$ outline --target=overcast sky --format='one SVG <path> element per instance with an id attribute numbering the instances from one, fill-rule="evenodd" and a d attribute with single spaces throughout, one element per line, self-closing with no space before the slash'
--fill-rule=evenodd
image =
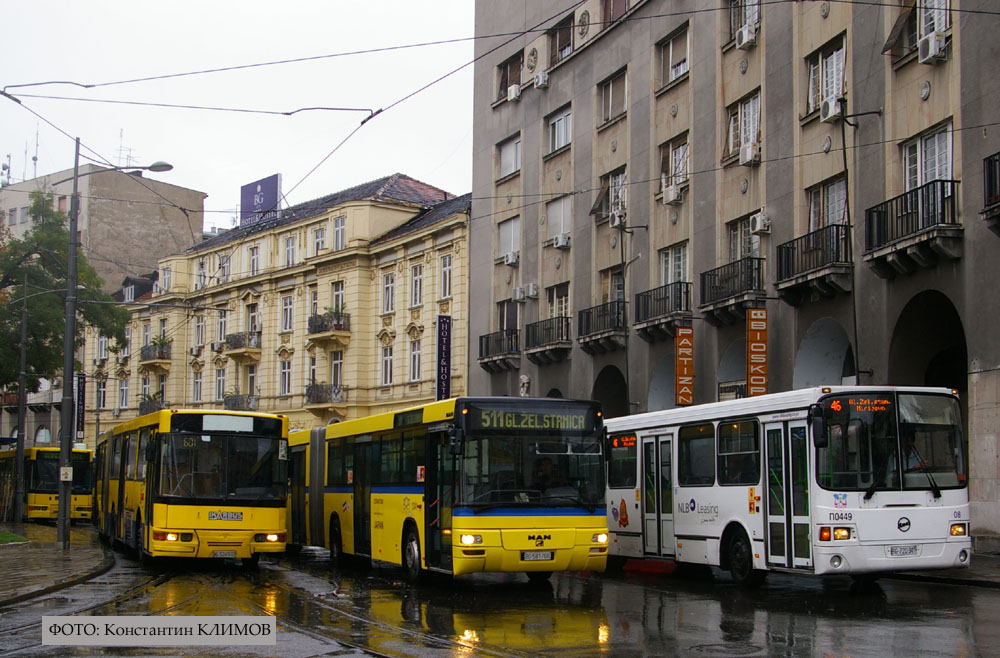
<path id="1" fill-rule="evenodd" d="M 83 155 L 114 165 L 145 164 L 164 159 L 175 169 L 148 177 L 205 192 L 206 225 L 230 227 L 236 217 L 240 186 L 279 172 L 286 201 L 291 205 L 399 171 L 458 195 L 471 190 L 472 110 L 472 64 L 370 120 L 333 154 L 329 154 L 368 116 L 368 112 L 306 111 L 287 116 L 36 98 L 42 96 L 285 112 L 311 107 L 384 109 L 425 85 L 472 60 L 475 4 L 472 0 L 264 1 L 181 0 L 170 3 L 126 2 L 122 0 L 33 0 L 5 3 L 0 29 L 5 64 L 0 69 L 0 88 L 22 100 L 23 107 L 0 96 L 0 159 L 9 164 L 12 183 L 73 167 L 74 137 L 81 137 Z M 11 87 L 49 81 L 98 84 L 305 58 L 315 60 L 87 88 L 69 84 Z M 339 53 L 410 45 L 461 38 L 459 43 L 332 57 Z"/>

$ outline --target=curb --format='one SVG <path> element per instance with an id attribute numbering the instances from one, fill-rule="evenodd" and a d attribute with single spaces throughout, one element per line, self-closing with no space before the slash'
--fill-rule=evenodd
<path id="1" fill-rule="evenodd" d="M 53 592 L 79 584 L 106 573 L 115 565 L 115 557 L 111 550 L 103 548 L 104 558 L 102 564 L 98 567 L 89 571 L 35 590 L 0 600 L 0 609 L 27 600 L 49 594 Z"/>

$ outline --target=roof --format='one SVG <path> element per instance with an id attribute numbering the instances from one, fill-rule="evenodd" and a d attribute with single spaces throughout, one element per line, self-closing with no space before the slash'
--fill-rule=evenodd
<path id="1" fill-rule="evenodd" d="M 251 235 L 320 215 L 331 208 L 344 203 L 364 200 L 383 201 L 412 204 L 428 208 L 450 196 L 446 191 L 422 182 L 400 173 L 394 174 L 371 181 L 315 199 L 298 204 L 282 210 L 280 217 L 269 218 L 247 226 L 239 226 L 205 240 L 189 248 L 186 253 L 197 252 L 212 249 L 225 244 L 242 240 Z"/>
<path id="2" fill-rule="evenodd" d="M 467 194 L 444 201 L 426 210 L 399 226 L 372 240 L 369 246 L 373 246 L 384 243 L 432 225 L 458 213 L 468 213 L 471 207 L 471 192 Z"/>

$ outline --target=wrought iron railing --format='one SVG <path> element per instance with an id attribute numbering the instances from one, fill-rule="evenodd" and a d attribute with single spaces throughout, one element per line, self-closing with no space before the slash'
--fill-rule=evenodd
<path id="1" fill-rule="evenodd" d="M 168 404 L 158 399 L 154 399 L 150 400 L 141 400 L 138 405 L 138 414 L 143 415 L 167 408 Z"/>
<path id="2" fill-rule="evenodd" d="M 237 394 L 235 395 L 225 395 L 223 400 L 225 409 L 239 411 L 256 411 L 259 407 L 259 396 L 244 394 Z"/>
<path id="3" fill-rule="evenodd" d="M 635 322 L 642 322 L 680 312 L 691 312 L 691 282 L 676 282 L 636 294 L 635 299 Z"/>
<path id="4" fill-rule="evenodd" d="M 479 336 L 479 359 L 489 358 L 509 354 L 515 354 L 519 353 L 519 331 L 515 329 L 508 329 Z"/>
<path id="5" fill-rule="evenodd" d="M 226 335 L 225 342 L 225 348 L 228 350 L 240 349 L 244 348 L 261 349 L 261 332 L 257 331 L 243 332 Z"/>
<path id="6" fill-rule="evenodd" d="M 850 227 L 844 223 L 827 226 L 777 246 L 778 269 L 777 280 L 783 281 L 807 272 L 829 266 L 843 264 L 848 265 L 852 263 L 850 233 Z"/>
<path id="7" fill-rule="evenodd" d="M 306 404 L 342 403 L 344 399 L 344 391 L 341 386 L 329 384 L 308 384 L 305 390 Z"/>
<path id="8" fill-rule="evenodd" d="M 865 251 L 870 252 L 934 226 L 957 225 L 956 204 L 956 189 L 959 181 L 949 180 L 936 180 L 913 189 L 866 210 L 865 215 Z"/>
<path id="9" fill-rule="evenodd" d="M 592 335 L 615 330 L 627 330 L 628 326 L 627 317 L 627 306 L 625 301 L 617 300 L 578 311 L 578 337 L 583 338 Z"/>
<path id="10" fill-rule="evenodd" d="M 984 207 L 987 208 L 1000 204 L 1000 153 L 996 153 L 984 159 Z"/>
<path id="11" fill-rule="evenodd" d="M 308 333 L 312 334 L 333 331 L 350 331 L 350 314 L 342 312 L 337 312 L 329 311 L 324 313 L 313 315 L 308 318 Z"/>
<path id="12" fill-rule="evenodd" d="M 742 294 L 755 291 L 763 291 L 764 287 L 763 279 L 764 259 L 757 257 L 746 257 L 700 274 L 700 296 L 702 305 L 709 304 Z"/>
<path id="13" fill-rule="evenodd" d="M 525 350 L 550 345 L 557 343 L 571 341 L 571 318 L 566 316 L 560 316 L 525 325 Z"/>
<path id="14" fill-rule="evenodd" d="M 140 361 L 145 361 L 169 359 L 171 358 L 171 344 L 165 345 L 152 345 L 142 346 L 140 349 Z"/>

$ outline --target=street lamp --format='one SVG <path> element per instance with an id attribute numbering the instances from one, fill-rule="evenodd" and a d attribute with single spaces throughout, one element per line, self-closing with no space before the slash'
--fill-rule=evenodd
<path id="1" fill-rule="evenodd" d="M 77 248 L 77 228 L 79 208 L 78 192 L 80 148 L 80 139 L 76 138 L 74 169 L 73 177 L 53 184 L 73 181 L 69 221 L 69 250 L 67 256 L 67 282 L 65 308 L 65 327 L 60 439 L 60 477 L 57 538 L 64 550 L 69 549 L 69 535 L 72 479 L 71 452 L 75 431 L 73 402 L 74 398 L 74 356 L 76 324 Z M 110 168 L 115 171 L 130 170 L 148 170 L 156 172 L 170 171 L 173 166 L 160 160 L 148 166 Z M 88 172 L 84 176 L 109 170 L 102 169 Z"/>

